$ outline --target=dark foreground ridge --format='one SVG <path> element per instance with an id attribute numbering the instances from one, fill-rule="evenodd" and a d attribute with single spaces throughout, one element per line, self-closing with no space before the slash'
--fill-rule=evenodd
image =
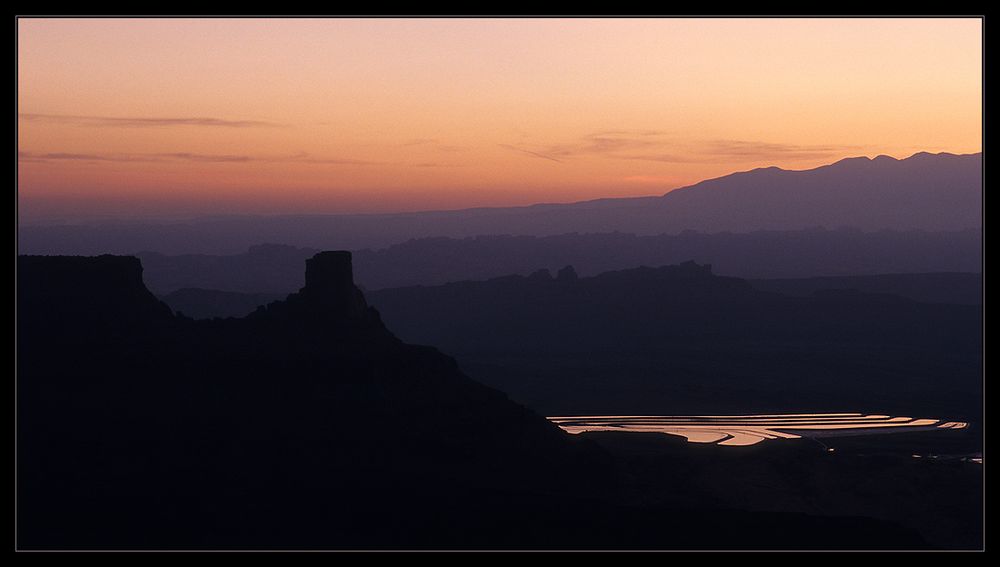
<path id="1" fill-rule="evenodd" d="M 432 286 L 417 286 L 371 291 L 366 296 L 403 341 L 432 345 L 457 358 L 466 372 L 546 415 L 672 415 L 825 412 L 853 411 L 939 417 L 979 423 L 982 404 L 982 310 L 978 306 L 924 303 L 891 293 L 819 286 L 795 296 L 764 291 L 748 280 L 715 275 L 710 265 L 685 262 L 677 265 L 635 268 L 576 278 L 552 277 L 548 271 Z"/>
<path id="2" fill-rule="evenodd" d="M 589 441 L 567 435 L 541 417 L 463 375 L 453 360 L 432 348 L 406 345 L 390 333 L 353 282 L 350 253 L 325 251 L 308 260 L 304 287 L 283 301 L 272 302 L 242 319 L 199 321 L 174 315 L 144 287 L 139 260 L 127 257 L 20 257 L 18 264 L 18 548 L 31 549 L 642 548 L 916 548 L 925 545 L 917 535 L 891 524 L 863 518 L 831 518 L 693 507 L 686 509 L 626 505 L 617 492 L 620 485 L 613 458 Z"/>

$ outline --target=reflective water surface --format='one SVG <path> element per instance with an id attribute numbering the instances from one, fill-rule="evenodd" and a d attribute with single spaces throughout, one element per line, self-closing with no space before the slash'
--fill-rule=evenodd
<path id="1" fill-rule="evenodd" d="M 682 416 L 555 416 L 547 418 L 566 431 L 575 434 L 590 431 L 655 432 L 684 437 L 692 443 L 713 443 L 724 446 L 744 446 L 757 444 L 765 440 L 863 435 L 931 429 L 965 429 L 969 423 L 926 418 L 896 417 L 878 414 L 844 413 L 826 413 L 822 414 L 772 414 L 729 416 L 720 415 Z"/>

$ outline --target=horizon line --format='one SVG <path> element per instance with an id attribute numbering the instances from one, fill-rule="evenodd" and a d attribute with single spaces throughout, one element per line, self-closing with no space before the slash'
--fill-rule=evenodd
<path id="1" fill-rule="evenodd" d="M 305 217 L 311 218 L 328 217 L 386 217 L 412 215 L 458 213 L 463 212 L 528 209 L 536 207 L 552 207 L 569 206 L 608 201 L 626 201 L 644 199 L 660 199 L 676 191 L 693 188 L 703 183 L 733 176 L 765 170 L 775 170 L 783 172 L 808 172 L 830 167 L 845 161 L 864 159 L 870 162 L 880 158 L 887 158 L 897 162 L 909 160 L 920 155 L 966 157 L 983 154 L 982 150 L 970 153 L 932 152 L 921 150 L 903 158 L 898 158 L 888 154 L 879 154 L 873 157 L 867 155 L 847 156 L 823 165 L 802 169 L 788 169 L 777 166 L 765 166 L 736 171 L 715 177 L 706 178 L 694 183 L 670 189 L 664 193 L 646 194 L 618 197 L 601 197 L 576 201 L 560 202 L 540 202 L 522 205 L 490 205 L 449 209 L 422 209 L 410 211 L 377 212 L 283 213 L 222 213 L 191 215 L 166 215 L 158 217 L 125 217 L 111 214 L 97 215 L 68 222 L 64 219 L 37 220 L 24 222 L 28 226 L 74 225 L 90 223 L 119 222 L 123 223 L 159 221 L 164 223 L 190 221 L 220 218 L 250 218 L 261 217 L 272 218 Z M 18 214 L 18 226 L 23 221 Z"/>

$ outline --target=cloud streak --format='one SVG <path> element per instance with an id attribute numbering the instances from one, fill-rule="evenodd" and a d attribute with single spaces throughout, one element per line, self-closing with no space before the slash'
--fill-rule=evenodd
<path id="1" fill-rule="evenodd" d="M 303 153 L 290 156 L 256 156 L 233 154 L 207 154 L 183 152 L 137 154 L 89 154 L 58 152 L 41 153 L 18 151 L 18 161 L 37 163 L 68 161 L 98 162 L 139 163 L 182 162 L 197 163 L 290 163 L 324 164 L 337 165 L 373 165 L 378 163 L 368 161 L 345 158 L 315 158 Z"/>
<path id="2" fill-rule="evenodd" d="M 435 138 L 418 138 L 399 143 L 398 145 L 402 147 L 429 146 L 439 151 L 448 152 L 455 152 L 468 150 L 468 148 L 464 146 L 443 144 L 441 141 Z"/>
<path id="3" fill-rule="evenodd" d="M 859 146 L 847 145 L 806 145 L 739 140 L 724 140 L 710 140 L 704 144 L 703 151 L 709 155 L 756 160 L 777 157 L 785 159 L 803 160 L 833 157 L 847 151 L 857 151 L 863 149 Z"/>
<path id="4" fill-rule="evenodd" d="M 846 153 L 864 149 L 860 146 L 844 145 L 806 145 L 730 139 L 700 140 L 668 138 L 666 131 L 652 130 L 616 130 L 595 133 L 584 136 L 574 142 L 539 146 L 525 147 L 500 144 L 504 147 L 532 156 L 559 162 L 581 157 L 601 157 L 611 159 L 650 161 L 669 163 L 700 163 L 808 160 L 838 157 Z"/>
<path id="5" fill-rule="evenodd" d="M 37 162 L 52 161 L 116 161 L 108 156 L 103 156 L 95 154 L 86 154 L 59 152 L 40 153 L 18 151 L 18 157 L 19 161 Z"/>
<path id="6" fill-rule="evenodd" d="M 559 163 L 562 163 L 562 160 L 556 158 L 545 154 L 529 150 L 515 146 L 507 144 L 498 144 L 502 147 L 522 154 L 552 161 Z"/>
<path id="7" fill-rule="evenodd" d="M 443 168 L 458 167 L 462 167 L 462 164 L 449 163 L 433 162 L 421 162 L 417 163 L 409 164 L 413 167 L 422 168 Z"/>
<path id="8" fill-rule="evenodd" d="M 258 128 L 281 127 L 286 125 L 271 122 L 254 120 L 235 120 L 207 117 L 117 117 L 49 114 L 21 113 L 18 117 L 30 122 L 61 124 L 84 127 L 151 128 L 185 126 L 231 128 Z"/>

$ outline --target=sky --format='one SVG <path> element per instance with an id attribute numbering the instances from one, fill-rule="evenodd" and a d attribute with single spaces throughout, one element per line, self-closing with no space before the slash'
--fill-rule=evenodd
<path id="1" fill-rule="evenodd" d="M 982 142 L 982 21 L 977 19 L 18 19 L 18 209 L 21 222 L 60 222 L 98 218 L 125 219 L 230 214 L 387 212 L 516 205 L 659 194 L 709 178 L 760 167 L 807 169 L 848 157 L 886 154 L 900 159 L 919 152 L 979 153 Z"/>

